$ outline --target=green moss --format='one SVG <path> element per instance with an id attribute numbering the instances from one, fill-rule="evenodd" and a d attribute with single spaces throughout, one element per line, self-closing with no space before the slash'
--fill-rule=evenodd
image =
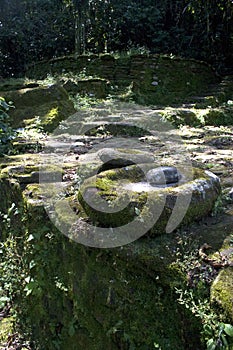
<path id="1" fill-rule="evenodd" d="M 80 204 L 74 196 L 70 196 L 70 197 L 57 200 L 54 206 L 54 208 L 59 224 L 59 226 L 61 222 L 62 228 L 62 232 L 67 232 L 68 235 L 68 233 L 71 225 L 76 222 L 79 218 L 85 219 L 86 215 L 82 208 Z"/>
<path id="2" fill-rule="evenodd" d="M 39 165 L 28 165 L 18 164 L 20 165 L 9 166 L 4 168 L 1 173 L 1 176 L 7 178 L 7 177 L 15 179 L 17 179 L 21 185 L 22 184 L 38 183 L 40 179 L 40 172 Z M 63 169 L 52 164 L 46 168 L 46 173 L 51 173 L 51 176 L 55 175 L 60 177 L 62 179 Z"/>
<path id="3" fill-rule="evenodd" d="M 233 320 L 233 302 L 232 298 L 233 282 L 233 267 L 229 267 L 219 272 L 218 276 L 213 283 L 211 287 L 211 300 L 213 303 L 217 303 L 218 305 L 222 310 L 226 318 L 227 319 L 231 319 L 232 322 Z"/>
<path id="4" fill-rule="evenodd" d="M 115 350 L 120 347 L 124 350 L 132 348 L 152 350 L 154 342 L 159 343 L 161 347 L 167 350 L 186 350 L 188 345 L 196 348 L 198 329 L 192 320 L 191 315 L 184 315 L 177 304 L 171 288 L 178 284 L 180 272 L 171 264 L 174 259 L 167 248 L 168 244 L 174 249 L 174 244 L 166 237 L 153 239 L 144 239 L 118 249 L 92 249 L 73 242 L 59 232 L 49 219 L 42 203 L 30 201 L 38 197 L 38 186 L 29 184 L 24 191 L 27 201 L 27 210 L 24 217 L 28 228 L 20 237 L 24 247 L 22 258 L 25 264 L 24 278 L 29 277 L 31 282 L 20 287 L 20 297 L 15 302 L 15 307 L 19 311 L 18 324 L 21 333 L 29 333 L 32 340 L 36 341 L 37 348 L 51 350 L 55 348 L 65 350 L 86 348 L 96 350 L 104 348 L 111 350 Z M 64 200 L 79 209 L 78 201 L 75 205 L 75 197 L 71 196 L 57 202 L 57 214 L 69 224 L 69 215 L 64 219 Z M 187 320 L 190 320 L 189 335 L 186 341 L 184 337 Z"/>
<path id="5" fill-rule="evenodd" d="M 142 164 L 144 165 L 141 167 L 136 165 L 134 166 L 130 166 L 122 168 L 111 169 L 104 173 L 105 174 L 100 174 L 97 179 L 100 179 L 100 183 L 106 179 L 111 180 L 111 182 L 109 182 L 109 185 L 112 185 L 113 181 L 117 180 L 121 181 L 123 179 L 127 181 L 128 180 L 132 182 L 136 182 L 141 180 L 144 176 L 144 171 L 146 171 L 146 169 L 151 167 L 151 165 Z"/>
<path id="6" fill-rule="evenodd" d="M 127 123 L 118 124 L 112 123 L 104 125 L 103 125 L 93 128 L 89 130 L 84 134 L 94 136 L 104 135 L 108 135 L 110 134 L 114 136 L 122 136 L 141 137 L 145 135 L 145 131 L 144 129 L 139 127 L 135 125 L 127 125 Z M 147 130 L 146 134 L 150 134 Z"/>
<path id="7" fill-rule="evenodd" d="M 52 132 L 58 126 L 61 121 L 66 119 L 71 115 L 75 113 L 75 109 L 73 107 L 72 103 L 68 100 L 66 101 L 62 101 L 58 103 L 54 103 L 50 106 L 47 107 L 45 113 L 40 115 L 41 121 L 41 125 L 44 129 L 44 130 L 48 132 Z"/>
<path id="8" fill-rule="evenodd" d="M 206 125 L 212 125 L 216 126 L 227 125 L 232 125 L 232 108 L 228 107 L 221 107 L 223 108 L 216 109 L 212 109 L 204 116 L 205 124 Z"/>
<path id="9" fill-rule="evenodd" d="M 43 192 L 40 184 L 38 184 L 32 183 L 34 184 L 30 184 L 26 185 L 26 186 L 23 192 L 23 195 L 27 201 L 36 201 L 34 202 L 40 201 L 43 197 L 42 192 Z"/>
<path id="10" fill-rule="evenodd" d="M 69 99 L 68 95 L 64 88 L 58 85 L 54 84 L 50 86 L 43 86 L 41 85 L 35 88 L 27 88 L 20 90 L 7 91 L 2 94 L 8 100 L 13 101 L 15 108 L 11 113 L 13 123 L 13 127 L 20 127 L 32 124 L 39 119 L 41 124 L 45 131 L 52 131 L 58 126 L 59 122 L 67 118 L 71 115 L 75 113 L 75 110 L 72 103 Z"/>
<path id="11" fill-rule="evenodd" d="M 102 191 L 109 191 L 110 189 L 114 184 L 111 178 L 112 177 L 106 177 L 99 175 L 96 179 L 96 188 Z"/>
<path id="12" fill-rule="evenodd" d="M 25 153 L 22 155 L 16 155 L 6 156 L 3 158 L 1 158 L 0 170 L 1 169 L 3 169 L 8 166 L 12 166 L 12 167 L 16 166 L 23 167 L 26 163 L 29 167 L 31 165 L 33 166 L 38 163 L 39 163 L 40 157 L 40 155 L 36 154 L 29 153 Z"/>
<path id="13" fill-rule="evenodd" d="M 46 114 L 45 118 L 49 124 L 50 123 L 56 118 L 57 118 L 58 114 L 58 107 L 53 107 L 55 108 L 51 108 L 51 110 Z"/>
<path id="14" fill-rule="evenodd" d="M 1 173 L 4 175 L 5 174 L 10 177 L 12 176 L 13 177 L 22 176 L 26 176 L 34 171 L 39 171 L 39 165 L 24 165 L 19 163 L 18 165 L 11 165 L 7 167 L 4 168 Z"/>
<path id="15" fill-rule="evenodd" d="M 10 335 L 14 334 L 14 321 L 15 321 L 13 317 L 6 317 L 8 318 L 3 318 L 0 322 L 0 344 L 6 344 L 8 342 L 9 336 Z"/>
<path id="16" fill-rule="evenodd" d="M 206 173 L 200 169 L 194 169 L 193 174 L 194 180 L 189 183 L 182 184 L 177 187 L 171 187 L 161 188 L 157 191 L 150 192 L 150 198 L 146 191 L 142 192 L 137 192 L 133 190 L 125 189 L 122 184 L 132 183 L 144 180 L 144 171 L 152 165 L 143 165 L 143 170 L 137 166 L 129 166 L 125 168 L 108 170 L 96 176 L 85 181 L 78 194 L 78 199 L 89 217 L 95 222 L 106 227 L 118 227 L 126 224 L 134 220 L 136 224 L 142 225 L 141 221 L 142 217 L 145 223 L 153 221 L 157 208 L 161 208 L 162 212 L 159 218 L 154 224 L 150 231 L 151 235 L 164 233 L 166 225 L 173 210 L 177 196 L 186 198 L 189 194 L 191 202 L 187 209 L 184 217 L 182 223 L 186 224 L 199 219 L 210 212 L 217 197 L 220 191 L 220 186 L 217 182 L 212 185 Z M 203 185 L 199 185 L 198 181 L 205 181 L 207 185 L 207 189 L 202 188 Z M 84 198 L 89 198 L 92 204 L 91 206 Z M 106 212 L 104 205 L 107 205 L 108 209 Z"/>
<path id="17" fill-rule="evenodd" d="M 178 109 L 172 109 L 168 108 L 163 111 L 161 111 L 162 116 L 171 123 L 176 126 L 184 125 L 195 126 L 193 127 L 203 124 L 203 121 L 198 114 L 193 111 L 185 109 L 186 110 Z"/>
<path id="18" fill-rule="evenodd" d="M 35 77 L 45 78 L 48 73 L 55 74 L 62 74 L 69 72 L 76 74 L 82 72 L 84 68 L 86 76 L 97 76 L 100 78 L 109 80 L 112 86 L 116 85 L 120 88 L 121 98 L 127 99 L 134 99 L 137 103 L 144 104 L 148 104 L 167 105 L 181 102 L 184 99 L 195 94 L 200 94 L 208 85 L 219 81 L 212 68 L 203 62 L 162 55 L 135 55 L 115 58 L 111 55 L 103 56 L 91 55 L 93 56 L 79 56 L 76 60 L 72 57 L 66 57 L 54 59 L 49 61 L 36 64 L 28 71 L 28 76 Z"/>

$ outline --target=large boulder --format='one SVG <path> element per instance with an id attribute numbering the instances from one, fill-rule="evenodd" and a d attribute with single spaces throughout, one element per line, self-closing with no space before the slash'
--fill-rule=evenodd
<path id="1" fill-rule="evenodd" d="M 37 123 L 42 126 L 43 126 L 46 131 L 52 131 L 58 126 L 61 121 L 67 118 L 75 112 L 74 107 L 65 89 L 61 86 L 57 84 L 44 86 L 40 85 L 35 87 L 4 91 L 0 92 L 1 95 L 8 101 L 12 101 L 15 108 L 11 109 L 12 123 L 15 128 L 24 126 L 30 124 Z"/>

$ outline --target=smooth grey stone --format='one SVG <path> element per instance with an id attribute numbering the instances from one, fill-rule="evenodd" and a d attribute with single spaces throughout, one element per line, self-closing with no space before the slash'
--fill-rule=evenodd
<path id="1" fill-rule="evenodd" d="M 181 174 L 179 172 L 176 167 L 164 166 L 160 166 L 162 167 L 159 167 L 149 170 L 146 175 L 147 182 L 148 182 L 152 185 L 158 185 L 169 184 L 178 182 L 181 178 Z"/>
<path id="2" fill-rule="evenodd" d="M 143 152 L 138 150 L 133 150 L 127 149 L 123 151 L 123 150 L 111 148 L 105 148 L 99 151 L 99 157 L 103 163 L 108 163 L 109 165 L 122 167 L 134 164 L 137 164 L 150 163 L 154 162 L 154 157 L 151 153 L 147 152 Z"/>

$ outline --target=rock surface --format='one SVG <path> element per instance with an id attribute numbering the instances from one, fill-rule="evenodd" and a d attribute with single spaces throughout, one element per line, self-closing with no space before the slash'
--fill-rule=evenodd
<path id="1" fill-rule="evenodd" d="M 159 168 L 155 168 L 148 171 L 146 175 L 146 180 L 152 185 L 159 185 L 175 183 L 179 182 L 182 176 L 177 170 L 175 167 L 157 167 Z"/>
<path id="2" fill-rule="evenodd" d="M 123 167 L 129 165 L 136 164 L 151 163 L 154 161 L 154 157 L 151 153 L 147 152 L 143 152 L 139 150 L 125 149 L 124 149 L 103 148 L 98 152 L 100 160 L 104 163 L 108 164 L 109 168 L 114 167 Z"/>
<path id="3" fill-rule="evenodd" d="M 127 90 L 131 90 L 130 97 L 139 104 L 148 104 L 165 105 L 170 103 L 176 103 L 189 96 L 200 93 L 209 84 L 216 83 L 219 79 L 211 68 L 203 62 L 160 55 L 133 55 L 130 57 L 116 59 L 111 55 L 107 54 L 100 56 L 93 55 L 91 56 L 81 56 L 78 61 L 70 57 L 65 57 L 35 64 L 28 70 L 27 75 L 30 77 L 45 78 L 49 70 L 51 74 L 69 72 L 71 71 L 75 73 L 79 72 L 85 69 L 87 75 L 95 75 L 102 79 L 107 79 L 113 87 L 117 85 L 116 91 L 119 95 L 119 90 L 123 90 L 125 95 L 127 95 Z M 114 93 L 114 89 L 109 91 Z"/>
<path id="4" fill-rule="evenodd" d="M 63 119 L 67 119 L 70 115 L 74 114 L 75 110 L 72 102 L 71 102 L 67 93 L 63 87 L 56 84 L 44 86 L 40 85 L 35 87 L 29 87 L 17 90 L 5 91 L 0 91 L 0 95 L 4 97 L 7 101 L 11 101 L 15 107 L 11 112 L 13 123 L 13 127 L 20 127 L 35 123 L 44 127 L 45 130 L 50 132 L 56 128 Z"/>
<path id="5" fill-rule="evenodd" d="M 86 180 L 80 190 L 78 197 L 88 216 L 95 222 L 97 222 L 104 227 L 120 227 L 130 223 L 138 229 L 138 235 L 135 233 L 135 239 L 143 233 L 148 234 L 152 236 L 172 231 L 183 223 L 187 224 L 199 219 L 210 212 L 220 192 L 220 183 L 219 178 L 210 172 L 193 169 L 193 180 L 183 181 L 183 183 L 173 187 L 157 187 L 157 191 L 153 191 L 148 187 L 146 191 L 145 187 L 141 192 L 134 189 L 134 185 L 143 180 L 145 175 L 140 166 L 129 166 L 125 168 L 106 171 Z M 165 182 L 160 175 L 156 180 L 158 185 Z M 128 198 L 128 205 L 125 204 L 125 198 Z M 132 183 L 131 187 L 123 185 Z M 139 228 L 141 225 L 141 232 Z"/>

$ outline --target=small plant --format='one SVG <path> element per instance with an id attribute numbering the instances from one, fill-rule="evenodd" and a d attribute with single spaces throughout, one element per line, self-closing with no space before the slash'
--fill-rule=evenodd
<path id="1" fill-rule="evenodd" d="M 225 212 L 229 203 L 231 203 L 231 199 L 228 192 L 222 191 L 220 195 L 218 197 L 216 201 L 212 210 L 211 216 L 217 216 Z"/>
<path id="2" fill-rule="evenodd" d="M 12 220 L 19 214 L 19 211 L 14 202 L 11 206 L 6 213 L 0 213 L 1 224 L 1 228 L 3 235 L 4 240 L 0 242 L 0 308 L 6 307 L 6 304 L 12 304 L 14 299 L 17 288 L 15 287 L 20 285 L 20 278 L 21 256 L 18 251 L 17 242 L 17 238 L 14 231 L 12 224 Z"/>
<path id="3" fill-rule="evenodd" d="M 14 131 L 10 125 L 10 118 L 7 112 L 12 106 L 6 102 L 4 98 L 0 96 L 0 156 L 2 156 L 9 153 L 12 147 L 11 141 L 14 136 Z"/>
<path id="4" fill-rule="evenodd" d="M 90 108 L 91 108 L 101 103 L 102 101 L 98 99 L 97 99 L 93 96 L 87 96 L 89 95 L 83 96 L 77 94 L 75 98 L 73 100 L 75 107 L 77 110 L 80 109 L 84 110 Z"/>
<path id="5" fill-rule="evenodd" d="M 115 59 L 122 59 L 127 58 L 134 55 L 148 55 L 150 54 L 150 50 L 147 47 L 143 46 L 134 46 L 136 47 L 132 47 L 127 50 L 121 51 L 117 51 L 112 53 Z"/>
<path id="6" fill-rule="evenodd" d="M 192 235 L 181 237 L 178 234 L 177 239 L 178 246 L 176 250 L 176 254 L 177 258 L 176 263 L 181 271 L 188 276 L 188 281 L 177 286 L 174 287 L 175 292 L 178 296 L 177 301 L 196 318 L 201 321 L 201 340 L 205 345 L 207 350 L 229 350 L 233 349 L 233 325 L 226 323 L 222 315 L 216 312 L 209 299 L 209 285 L 215 275 L 215 273 L 211 267 L 202 265 L 202 263 L 199 258 L 199 254 L 198 243 Z"/>
<path id="7" fill-rule="evenodd" d="M 47 73 L 47 77 L 42 81 L 40 81 L 38 82 L 44 85 L 48 85 L 46 86 L 51 85 L 58 83 L 57 82 L 57 81 L 56 77 L 52 76 L 54 75 L 48 74 Z"/>
<path id="8" fill-rule="evenodd" d="M 191 312 L 194 316 L 200 319 L 202 324 L 202 337 L 206 344 L 206 349 L 209 350 L 218 350 L 216 349 L 228 350 L 232 349 L 233 339 L 233 326 L 227 323 L 223 323 L 220 318 L 211 307 L 208 299 L 200 299 L 196 297 L 194 290 L 190 289 L 191 290 L 185 289 L 187 290 L 176 289 L 176 293 L 179 295 L 178 302 Z"/>
<path id="9" fill-rule="evenodd" d="M 13 345 L 15 349 L 29 349 L 29 342 L 25 340 L 25 333 L 23 337 L 18 331 L 19 310 L 16 308 L 17 301 L 22 299 L 25 272 L 27 271 L 27 267 L 24 263 L 23 259 L 24 247 L 22 240 L 22 235 L 24 231 L 24 219 L 22 216 L 21 225 L 21 229 L 19 233 L 15 226 L 18 221 L 18 217 L 21 213 L 21 210 L 13 202 L 6 212 L 0 212 L 1 235 L 0 238 L 0 312 L 3 318 L 0 325 L 0 341 L 1 345 L 4 345 L 4 349 L 7 349 Z"/>
<path id="10" fill-rule="evenodd" d="M 46 138 L 47 134 L 44 132 L 43 127 L 41 124 L 41 121 L 39 117 L 35 117 L 34 122 L 25 127 L 16 129 L 14 133 L 14 139 L 12 143 L 12 147 L 11 154 L 18 154 L 28 152 L 33 153 L 37 153 L 41 151 L 42 149 L 43 142 Z"/>

